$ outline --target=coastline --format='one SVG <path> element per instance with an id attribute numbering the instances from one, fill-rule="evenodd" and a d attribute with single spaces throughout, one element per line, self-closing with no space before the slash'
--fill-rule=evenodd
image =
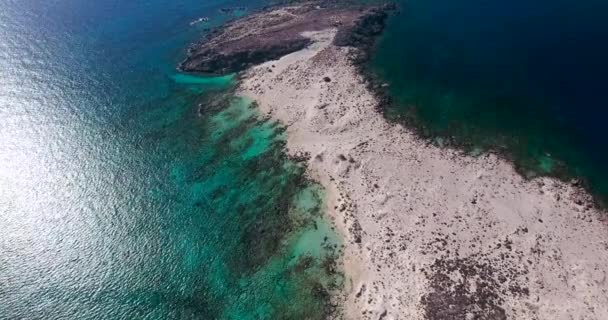
<path id="1" fill-rule="evenodd" d="M 335 43 L 337 28 L 301 32 L 307 46 L 243 67 L 237 94 L 256 101 L 259 112 L 287 126 L 287 155 L 306 162 L 308 178 L 320 183 L 326 191 L 329 219 L 344 237 L 342 263 L 347 279 L 343 293 L 335 295 L 332 302 L 341 306 L 341 315 L 348 319 L 507 319 L 515 318 L 562 319 L 608 319 L 608 285 L 605 278 L 608 265 L 608 226 L 590 194 L 579 185 L 548 177 L 525 179 L 504 155 L 488 152 L 478 157 L 468 155 L 457 149 L 436 147 L 413 129 L 386 120 L 382 113 L 383 98 L 379 84 L 372 82 L 361 67 L 363 49 Z"/>
<path id="2" fill-rule="evenodd" d="M 344 316 L 349 319 L 395 319 L 526 318 L 578 318 L 601 319 L 608 316 L 608 302 L 605 270 L 608 265 L 607 227 L 583 190 L 552 178 L 523 179 L 508 161 L 491 154 L 476 158 L 430 145 L 402 126 L 390 123 L 377 111 L 378 101 L 369 90 L 351 59 L 355 49 L 334 46 L 331 42 L 336 30 L 306 34 L 315 41 L 307 48 L 252 68 L 244 74 L 237 92 L 259 102 L 259 111 L 287 125 L 287 146 L 289 155 L 309 153 L 308 174 L 328 191 L 329 216 L 346 238 L 343 263 L 348 280 L 342 303 Z"/>
<path id="3" fill-rule="evenodd" d="M 524 139 L 529 136 L 541 137 L 545 134 L 538 131 L 517 135 L 512 132 L 488 131 L 479 128 L 479 123 L 474 127 L 468 127 L 469 121 L 462 118 L 455 120 L 447 127 L 442 124 L 435 126 L 434 122 L 443 123 L 440 119 L 430 119 L 419 111 L 423 109 L 433 110 L 434 115 L 450 110 L 436 110 L 431 107 L 419 109 L 417 101 L 404 101 L 397 88 L 410 91 L 400 83 L 390 84 L 396 79 L 391 79 L 382 68 L 378 66 L 378 61 L 389 61 L 387 69 L 391 69 L 390 63 L 393 59 L 382 56 L 383 52 L 399 52 L 399 50 L 385 49 L 387 43 L 402 43 L 395 38 L 394 21 L 390 21 L 388 28 L 393 30 L 385 33 L 376 40 L 373 58 L 363 63 L 357 63 L 357 67 L 367 82 L 369 89 L 380 99 L 379 110 L 392 122 L 398 122 L 429 143 L 435 144 L 441 147 L 476 156 L 481 154 L 492 153 L 513 164 L 516 171 L 529 180 L 541 177 L 550 177 L 582 187 L 592 198 L 592 203 L 599 210 L 608 211 L 608 192 L 602 181 L 606 180 L 597 164 L 591 164 L 580 158 L 586 156 L 564 142 L 564 148 L 569 148 L 571 156 L 550 148 L 518 149 L 516 139 Z M 570 132 L 565 128 L 560 129 L 543 127 L 547 135 L 559 136 L 563 141 Z M 405 21 L 409 19 L 403 16 L 415 14 L 410 10 L 404 10 L 408 13 L 393 16 L 389 19 Z M 518 111 L 512 112 L 516 119 L 527 120 L 518 115 Z M 466 134 L 467 130 L 479 130 L 479 134 Z M 556 130 L 569 132 L 561 136 Z M 537 117 L 544 117 L 541 113 Z M 497 126 L 489 121 L 490 125 Z M 556 140 L 551 140 L 554 145 Z M 584 143 L 579 140 L 578 144 Z"/>

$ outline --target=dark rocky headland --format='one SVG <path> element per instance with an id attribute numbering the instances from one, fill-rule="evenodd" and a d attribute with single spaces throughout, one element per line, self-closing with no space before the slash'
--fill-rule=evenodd
<path id="1" fill-rule="evenodd" d="M 267 8 L 260 12 L 233 21 L 210 33 L 201 41 L 190 48 L 186 60 L 179 65 L 181 71 L 220 75 L 241 71 L 253 65 L 262 63 L 302 49 L 311 43 L 310 39 L 302 35 L 303 32 L 312 32 L 335 28 L 339 31 L 333 43 L 339 46 L 348 46 L 361 48 L 361 54 L 365 56 L 373 44 L 375 37 L 382 32 L 389 11 L 394 9 L 394 5 L 374 6 L 343 6 L 329 5 L 322 2 L 307 2 L 296 5 L 284 5 Z"/>

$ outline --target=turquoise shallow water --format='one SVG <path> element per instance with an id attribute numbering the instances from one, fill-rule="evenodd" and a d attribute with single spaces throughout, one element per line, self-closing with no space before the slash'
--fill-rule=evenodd
<path id="1" fill-rule="evenodd" d="M 303 168 L 285 157 L 283 127 L 258 117 L 250 102 L 229 94 L 233 77 L 205 78 L 177 73 L 174 68 L 184 56 L 184 49 L 204 31 L 205 24 L 188 25 L 200 16 L 212 16 L 212 25 L 230 17 L 218 14 L 219 7 L 244 4 L 227 1 L 76 1 L 51 2 L 30 0 L 0 2 L 0 225 L 0 319 L 318 319 L 328 310 L 327 289 L 340 286 L 341 277 L 331 272 L 340 241 L 321 217 L 323 190 L 303 178 Z M 250 7 L 264 3 L 248 1 Z"/>
<path id="2" fill-rule="evenodd" d="M 420 129 L 423 135 L 433 138 L 440 144 L 463 145 L 468 152 L 477 153 L 481 150 L 494 149 L 513 159 L 522 173 L 530 177 L 547 174 L 569 178 L 575 176 L 584 177 L 599 199 L 608 200 L 608 142 L 605 127 L 608 114 L 608 101 L 605 94 L 608 50 L 608 6 L 605 1 L 591 0 L 577 1 L 429 0 L 398 1 L 402 12 L 390 19 L 372 64 L 372 70 L 390 85 L 390 93 L 396 102 L 387 113 L 389 117 L 404 120 Z"/>

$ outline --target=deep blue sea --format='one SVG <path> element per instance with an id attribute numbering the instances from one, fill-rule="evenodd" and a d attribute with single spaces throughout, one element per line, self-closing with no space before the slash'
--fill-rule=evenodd
<path id="1" fill-rule="evenodd" d="M 218 13 L 221 6 L 260 6 L 264 1 L 234 1 L 154 0 L 150 1 L 88 0 L 1 0 L 0 11 L 0 319 L 320 319 L 328 309 L 327 290 L 339 286 L 340 276 L 330 272 L 339 239 L 321 218 L 324 191 L 303 177 L 303 167 L 284 157 L 284 130 L 276 123 L 260 119 L 247 100 L 229 95 L 233 77 L 207 78 L 176 73 L 175 67 L 184 56 L 189 43 L 198 40 L 207 28 L 233 17 Z M 203 15 L 211 18 L 211 23 L 189 24 Z"/>

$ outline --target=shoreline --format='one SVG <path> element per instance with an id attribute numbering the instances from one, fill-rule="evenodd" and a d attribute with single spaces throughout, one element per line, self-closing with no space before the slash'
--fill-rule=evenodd
<path id="1" fill-rule="evenodd" d="M 391 122 L 402 125 L 414 134 L 420 139 L 443 148 L 450 149 L 465 156 L 471 156 L 477 147 L 469 141 L 464 140 L 460 141 L 453 137 L 433 135 L 424 131 L 428 128 L 416 115 L 400 115 L 396 118 L 389 118 L 388 113 L 395 102 L 389 91 L 388 83 L 380 78 L 371 68 L 369 57 L 376 48 L 365 48 L 371 52 L 364 52 L 363 57 L 355 57 L 353 62 L 367 84 L 368 90 L 374 94 L 378 101 L 377 110 Z M 574 173 L 571 165 L 562 159 L 554 159 L 556 168 L 548 172 L 541 172 L 536 169 L 532 169 L 522 164 L 508 147 L 502 147 L 495 145 L 485 145 L 481 149 L 477 155 L 492 154 L 512 164 L 517 173 L 529 181 L 539 178 L 552 178 L 579 188 L 590 197 L 585 201 L 599 211 L 608 212 L 608 194 L 604 194 L 593 187 L 588 177 Z M 439 138 L 443 141 L 439 143 L 435 138 Z"/>
<path id="2" fill-rule="evenodd" d="M 329 208 L 328 215 L 345 237 L 344 269 L 347 276 L 345 296 L 339 298 L 347 319 L 461 319 L 478 317 L 495 319 L 574 316 L 595 319 L 608 318 L 608 301 L 605 269 L 608 265 L 607 229 L 598 211 L 583 204 L 581 189 L 552 178 L 538 178 L 527 181 L 515 171 L 512 164 L 492 154 L 474 158 L 456 151 L 432 146 L 401 125 L 389 123 L 376 109 L 378 102 L 351 60 L 354 49 L 332 45 L 335 30 L 306 34 L 315 40 L 309 47 L 251 68 L 242 77 L 237 93 L 257 101 L 260 112 L 287 126 L 287 154 L 311 153 L 307 174 L 327 189 Z M 584 284 L 585 294 L 570 283 Z"/>

